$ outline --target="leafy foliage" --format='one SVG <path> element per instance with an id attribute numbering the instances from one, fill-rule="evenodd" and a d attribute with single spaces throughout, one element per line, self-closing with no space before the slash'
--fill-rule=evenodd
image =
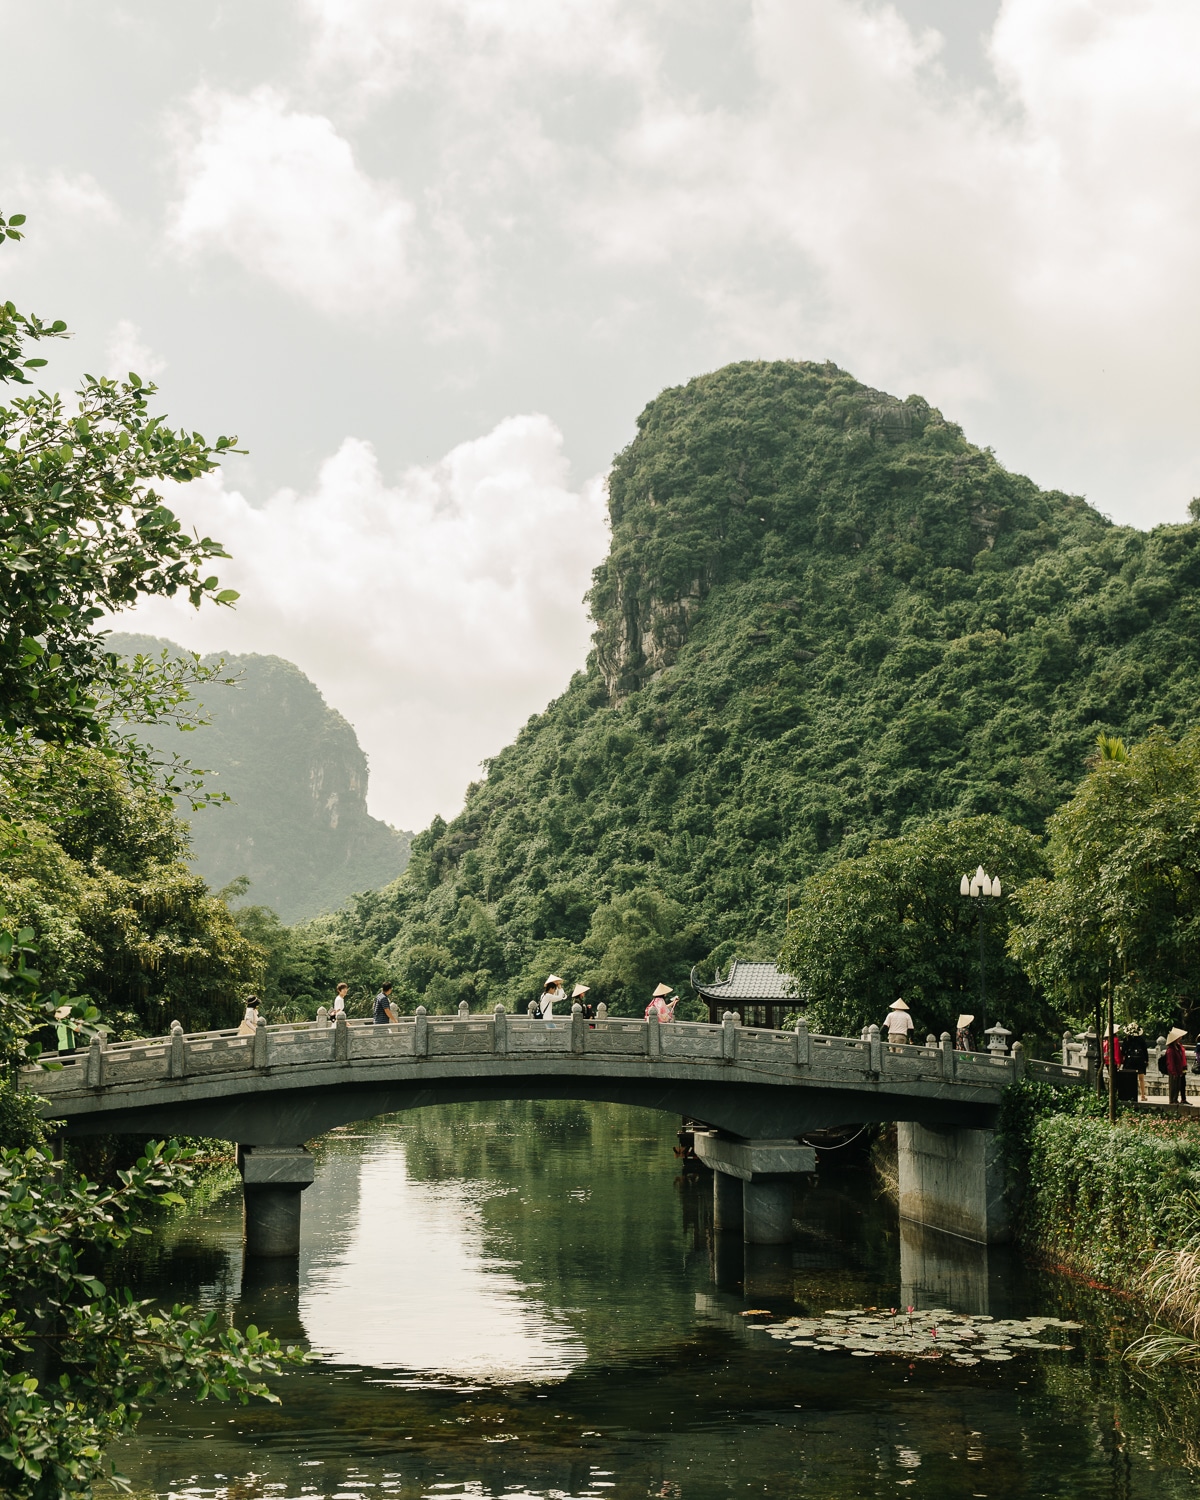
<path id="1" fill-rule="evenodd" d="M 43 985 L 86 998 L 101 1009 L 119 1033 L 161 1035 L 176 1018 L 189 1030 L 236 1022 L 240 995 L 262 975 L 262 955 L 238 931 L 225 903 L 209 893 L 203 881 L 188 868 L 186 827 L 152 790 L 130 785 L 118 764 L 99 751 L 47 748 L 38 757 L 36 776 L 27 777 L 27 794 L 17 798 L 0 778 L 0 904 L 7 908 L 9 931 L 24 927 L 38 930 Z"/>
<path id="2" fill-rule="evenodd" d="M 1054 877 L 1033 880 L 1014 897 L 1021 918 L 1010 935 L 1010 951 L 1039 985 L 1065 1005 L 1081 1011 L 1111 975 L 1116 982 L 1120 1013 L 1143 1023 L 1152 1033 L 1178 1023 L 1190 1030 L 1200 1017 L 1194 977 L 1200 964 L 1200 729 L 1190 730 L 1177 740 L 1158 728 L 1130 749 L 1111 740 L 1104 744 L 1072 799 L 1050 819 L 1047 849 Z"/>
<path id="3" fill-rule="evenodd" d="M 1155 724 L 1186 727 L 1200 702 L 1200 637 L 1194 624 L 1200 525 L 1164 526 L 1148 534 L 1112 525 L 1085 503 L 1010 473 L 916 396 L 900 403 L 829 365 L 776 362 L 736 364 L 663 393 L 641 415 L 637 438 L 616 460 L 610 483 L 612 547 L 591 591 L 597 647 L 585 670 L 493 760 L 454 821 L 436 820 L 414 840 L 411 868 L 388 890 L 353 902 L 329 929 L 381 955 L 416 995 L 525 1003 L 548 968 L 597 981 L 595 997 L 630 1009 L 645 1004 L 642 975 L 607 962 L 607 932 L 593 925 L 598 910 L 643 891 L 681 912 L 689 942 L 656 957 L 658 978 L 685 985 L 691 962 L 778 954 L 789 904 L 808 876 L 928 821 L 993 816 L 1035 834 L 1072 791 L 1098 732 L 1140 738 Z M 405 968 L 416 951 L 441 955 L 429 976 Z"/>
<path id="4" fill-rule="evenodd" d="M 97 1482 L 112 1476 L 104 1451 L 110 1442 L 133 1431 L 144 1406 L 154 1397 L 183 1391 L 198 1398 L 275 1400 L 261 1378 L 302 1357 L 254 1328 L 219 1328 L 216 1315 L 177 1305 L 169 1313 L 107 1288 L 93 1271 L 96 1253 L 121 1244 L 138 1229 L 137 1216 L 149 1209 L 182 1202 L 178 1189 L 189 1186 L 185 1155 L 178 1147 L 150 1143 L 134 1167 L 119 1174 L 118 1184 L 105 1190 L 70 1171 L 43 1149 L 0 1152 L 0 1232 L 5 1248 L 4 1300 L 0 1307 L 0 1492 L 17 1500 L 54 1500 L 68 1496 L 90 1497 Z"/>
<path id="5" fill-rule="evenodd" d="M 807 1015 L 811 1029 L 850 1036 L 872 1021 L 880 1025 L 890 1003 L 899 996 L 908 1002 L 919 1035 L 952 1031 L 959 1011 L 979 1014 L 980 924 L 983 930 L 988 1025 L 999 1019 L 1029 1044 L 1029 1033 L 1051 1036 L 1061 1029 L 1061 1018 L 1036 1000 L 1021 969 L 1004 953 L 1013 886 L 1046 868 L 1036 836 L 992 815 L 922 824 L 906 835 L 873 844 L 865 855 L 840 861 L 808 879 L 784 940 L 780 962 L 808 998 Z M 961 876 L 980 864 L 1001 881 L 1001 898 L 963 897 L 958 890 Z"/>
<path id="6" fill-rule="evenodd" d="M 190 672 L 188 664 L 144 663 L 132 671 L 104 648 L 100 619 L 145 597 L 184 594 L 197 606 L 205 599 L 228 605 L 238 597 L 208 572 L 211 560 L 229 555 L 214 540 L 187 535 L 155 486 L 163 481 L 186 482 L 212 470 L 237 441 L 223 436 L 211 444 L 199 434 L 173 430 L 148 410 L 156 389 L 131 372 L 125 382 L 86 375 L 71 411 L 58 394 L 37 389 L 0 406 L 0 735 L 49 743 L 106 745 L 121 749 L 130 767 L 146 766 L 133 741 L 119 729 L 118 719 L 154 719 L 179 707 Z M 27 355 L 29 343 L 67 335 L 61 320 L 48 324 L 7 302 L 0 306 L 0 381 L 31 386 L 30 371 L 46 365 L 46 359 Z M 21 237 L 22 214 L 0 219 L 0 246 Z"/>

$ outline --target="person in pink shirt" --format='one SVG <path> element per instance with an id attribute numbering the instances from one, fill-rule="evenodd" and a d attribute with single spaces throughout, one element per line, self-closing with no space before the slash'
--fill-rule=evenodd
<path id="1" fill-rule="evenodd" d="M 675 1007 L 678 1003 L 678 996 L 674 996 L 670 986 L 659 983 L 645 1011 L 645 1019 L 649 1020 L 652 1013 L 656 1015 L 659 1022 L 673 1022 L 675 1018 Z"/>

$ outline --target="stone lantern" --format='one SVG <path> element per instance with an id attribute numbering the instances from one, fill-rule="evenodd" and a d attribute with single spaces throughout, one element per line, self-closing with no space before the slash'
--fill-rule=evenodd
<path id="1" fill-rule="evenodd" d="M 987 1050 L 991 1053 L 1005 1056 L 1008 1052 L 1008 1040 L 1012 1035 L 1011 1031 L 997 1023 L 985 1031 L 984 1035 L 988 1038 Z"/>

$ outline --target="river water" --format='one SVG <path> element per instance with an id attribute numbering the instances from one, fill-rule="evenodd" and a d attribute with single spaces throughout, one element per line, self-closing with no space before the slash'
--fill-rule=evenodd
<path id="1" fill-rule="evenodd" d="M 817 1184 L 797 1193 L 798 1241 L 783 1252 L 712 1234 L 710 1180 L 681 1177 L 671 1117 L 612 1106 L 551 1102 L 443 1107 L 350 1127 L 317 1143 L 317 1181 L 305 1196 L 299 1281 L 242 1265 L 240 1189 L 234 1185 L 159 1234 L 129 1270 L 143 1295 L 195 1302 L 308 1347 L 312 1364 L 273 1382 L 283 1405 L 163 1404 L 114 1455 L 137 1495 L 205 1500 L 369 1500 L 466 1497 L 714 1500 L 730 1496 L 1165 1497 L 1200 1494 L 1200 1394 L 1193 1376 L 1135 1374 L 1118 1356 L 1144 1324 L 1112 1295 L 901 1224 L 869 1172 L 827 1157 Z M 795 1348 L 764 1332 L 768 1317 L 907 1304 L 1009 1318 L 1039 1315 L 1077 1320 L 1085 1327 L 1055 1336 L 1062 1346 L 976 1366 Z"/>

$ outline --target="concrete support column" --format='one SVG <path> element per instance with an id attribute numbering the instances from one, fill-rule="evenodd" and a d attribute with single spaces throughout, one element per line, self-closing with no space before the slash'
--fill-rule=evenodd
<path id="1" fill-rule="evenodd" d="M 743 1228 L 743 1207 L 742 1180 L 716 1169 L 713 1173 L 714 1211 L 714 1226 L 717 1231 Z"/>
<path id="2" fill-rule="evenodd" d="M 745 1243 L 769 1245 L 786 1243 L 792 1236 L 792 1194 L 794 1177 L 815 1171 L 816 1151 L 791 1139 L 744 1141 L 730 1139 L 715 1132 L 697 1131 L 694 1136 L 696 1155 L 714 1170 L 714 1221 L 717 1229 L 742 1226 Z"/>
<path id="3" fill-rule="evenodd" d="M 300 1249 L 301 1194 L 315 1179 L 315 1163 L 305 1147 L 273 1147 L 250 1146 L 239 1148 L 239 1160 L 244 1184 L 244 1231 L 247 1257 L 295 1257 Z"/>
<path id="4" fill-rule="evenodd" d="M 788 1243 L 792 1238 L 792 1179 L 788 1177 L 758 1177 L 742 1183 L 743 1197 L 743 1238 L 748 1245 L 776 1245 Z"/>
<path id="5" fill-rule="evenodd" d="M 899 1182 L 899 1209 L 901 1217 L 980 1243 L 1004 1243 L 1012 1237 L 1002 1160 L 994 1130 L 924 1126 L 909 1122 L 897 1123 Z"/>

